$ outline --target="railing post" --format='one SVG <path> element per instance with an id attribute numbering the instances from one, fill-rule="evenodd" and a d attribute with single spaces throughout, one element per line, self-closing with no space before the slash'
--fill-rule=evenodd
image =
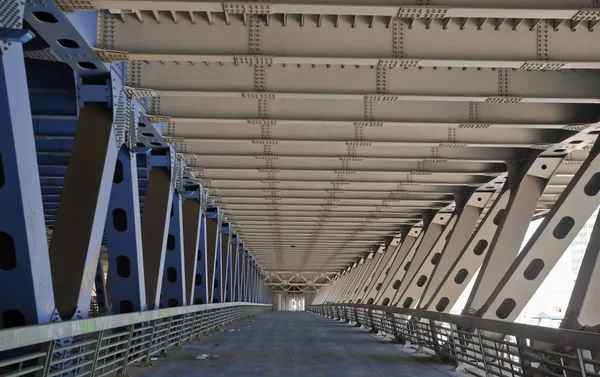
<path id="1" fill-rule="evenodd" d="M 486 375 L 490 375 L 489 372 L 487 362 L 487 360 L 484 347 L 483 342 L 480 331 L 477 328 L 476 332 L 479 340 L 479 345 L 481 352 L 483 362 L 484 366 L 484 370 Z"/>
<path id="2" fill-rule="evenodd" d="M 97 339 L 95 347 L 95 351 L 93 357 L 93 361 L 90 368 L 90 376 L 94 376 L 101 346 L 101 345 L 103 338 L 104 330 L 102 330 L 98 332 Z M 45 374 L 44 373 L 44 377 L 47 375 Z"/>
<path id="3" fill-rule="evenodd" d="M 440 351 L 440 347 L 438 341 L 438 335 L 437 326 L 435 320 L 430 319 L 429 321 L 431 338 L 435 353 L 440 358 L 444 357 Z"/>
<path id="4" fill-rule="evenodd" d="M 463 362 L 460 361 L 460 357 L 459 351 L 462 347 L 460 346 L 459 339 L 459 334 L 457 331 L 457 326 L 453 324 L 450 324 L 450 334 L 453 346 L 454 355 L 455 359 L 456 365 L 455 371 L 459 372 L 463 372 L 465 370 L 465 366 Z M 456 335 L 455 337 L 455 333 L 456 331 Z"/>
<path id="5" fill-rule="evenodd" d="M 44 344 L 43 349 L 46 353 L 46 355 L 44 359 L 44 364 L 43 369 L 37 372 L 36 373 L 36 377 L 45 377 L 47 376 L 49 372 L 52 359 L 56 342 L 57 341 L 51 341 Z M 93 368 L 92 371 L 93 373 Z"/>
<path id="6" fill-rule="evenodd" d="M 134 330 L 135 329 L 135 325 L 130 325 L 129 328 L 129 333 L 128 342 L 126 347 L 125 352 L 122 368 L 121 370 L 117 372 L 117 376 L 123 376 L 127 377 L 126 371 L 128 360 L 129 354 L 131 349 Z"/>

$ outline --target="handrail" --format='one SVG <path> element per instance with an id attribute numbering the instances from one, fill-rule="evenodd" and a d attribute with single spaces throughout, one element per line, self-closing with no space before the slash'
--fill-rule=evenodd
<path id="1" fill-rule="evenodd" d="M 530 338 L 552 344 L 564 344 L 575 347 L 585 349 L 595 349 L 600 348 L 600 334 L 596 333 L 564 329 L 559 329 L 519 323 L 499 321 L 464 315 L 458 315 L 421 310 L 387 306 L 362 304 L 326 304 L 322 305 L 307 306 L 307 310 L 312 307 L 325 307 L 329 306 L 353 308 L 360 308 L 404 315 L 422 319 L 426 319 L 453 324 L 464 328 L 475 329 L 519 337 Z"/>
<path id="2" fill-rule="evenodd" d="M 105 316 L 40 325 L 36 325 L 0 330 L 0 352 L 16 348 L 23 347 L 90 333 L 118 328 L 140 323 L 147 322 L 174 316 L 194 313 L 203 311 L 230 307 L 249 306 L 266 307 L 272 305 L 241 302 L 231 302 L 229 303 L 220 303 L 185 306 L 131 313 Z"/>
<path id="3" fill-rule="evenodd" d="M 333 303 L 329 304 L 307 306 L 307 310 L 330 318 L 353 322 L 361 326 L 390 335 L 409 346 L 437 355 L 440 359 L 451 362 L 460 370 L 468 370 L 480 375 L 503 377 L 507 375 L 529 377 L 537 376 L 600 377 L 600 360 L 597 360 L 600 349 L 600 334 L 484 319 L 476 317 L 433 312 L 422 310 L 363 304 L 345 304 Z"/>

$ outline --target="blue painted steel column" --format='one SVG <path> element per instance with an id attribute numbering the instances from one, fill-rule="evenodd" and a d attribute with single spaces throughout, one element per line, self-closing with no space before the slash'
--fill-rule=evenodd
<path id="1" fill-rule="evenodd" d="M 248 282 L 248 302 L 254 302 L 255 286 L 255 263 L 252 257 L 250 255 L 249 259 Z"/>
<path id="2" fill-rule="evenodd" d="M 201 221 L 202 214 L 201 193 L 200 187 L 195 186 L 192 197 L 186 197 L 182 207 L 183 229 L 184 265 L 186 301 L 188 305 L 194 304 L 198 266 L 198 259 L 201 255 L 199 249 Z M 199 282 L 202 283 L 201 277 Z"/>
<path id="3" fill-rule="evenodd" d="M 179 192 L 173 192 L 169 226 L 169 231 L 166 244 L 161 300 L 161 307 L 174 307 L 186 305 L 185 279 L 184 262 L 183 227 L 182 206 L 182 199 Z"/>
<path id="4" fill-rule="evenodd" d="M 108 103 L 98 102 L 84 102 L 79 114 L 78 125 L 72 148 L 49 250 L 56 307 L 63 320 L 84 318 L 88 316 L 92 290 L 108 208 L 113 176 L 119 147 L 117 144 L 113 124 L 113 112 Z"/>
<path id="5" fill-rule="evenodd" d="M 211 294 L 210 299 L 212 303 L 219 303 L 223 302 L 223 292 L 221 262 L 221 225 L 217 208 L 209 208 L 207 211 L 207 233 L 208 267 L 208 275 L 210 284 L 208 287 L 209 293 Z"/>
<path id="6" fill-rule="evenodd" d="M 231 246 L 230 239 L 231 241 L 230 227 L 228 223 L 223 223 L 221 229 L 221 260 L 222 292 L 223 302 L 231 302 L 231 288 L 230 279 L 231 281 L 230 268 L 231 257 L 230 254 Z"/>
<path id="7" fill-rule="evenodd" d="M 244 250 L 242 265 L 243 278 L 242 280 L 243 284 L 242 291 L 242 301 L 244 302 L 248 302 L 249 292 L 248 294 L 249 286 L 249 258 L 250 258 L 249 254 L 247 250 Z"/>
<path id="8" fill-rule="evenodd" d="M 0 55 L 0 207 L 3 214 L 0 218 L 0 316 L 0 328 L 4 328 L 50 322 L 55 308 L 49 259 L 43 208 L 26 76 L 24 63 L 22 44 L 15 43 Z M 18 17 L 22 20 L 23 9 L 24 5 L 15 1 L 15 6 L 18 10 Z"/>
<path id="9" fill-rule="evenodd" d="M 208 303 L 211 301 L 208 288 L 212 283 L 212 279 L 209 278 L 208 266 L 207 261 L 209 260 L 207 250 L 207 222 L 206 215 L 203 205 L 202 208 L 202 212 L 200 217 L 199 236 L 196 265 L 194 287 L 194 304 L 203 304 Z M 204 191 L 201 195 L 205 195 Z"/>
<path id="10" fill-rule="evenodd" d="M 171 181 L 171 174 L 166 167 L 159 166 L 152 166 L 148 174 L 148 180 L 142 220 L 142 236 L 144 271 L 145 280 L 146 300 L 149 309 L 157 309 L 159 306 L 162 286 L 166 246 L 167 242 L 173 193 Z"/>
<path id="11" fill-rule="evenodd" d="M 122 146 L 118 154 L 118 159 L 116 163 L 105 230 L 108 255 L 108 273 L 111 280 L 110 288 L 113 315 L 147 310 L 145 286 L 140 209 L 140 202 L 138 184 L 137 161 L 136 156 L 126 146 Z"/>

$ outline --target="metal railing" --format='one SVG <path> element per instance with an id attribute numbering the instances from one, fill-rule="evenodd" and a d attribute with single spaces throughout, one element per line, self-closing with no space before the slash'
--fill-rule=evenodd
<path id="1" fill-rule="evenodd" d="M 82 320 L 63 322 L 10 329 L 0 331 L 0 377 L 34 376 L 39 377 L 60 377 L 64 376 L 85 377 L 102 377 L 116 373 L 125 374 L 127 366 L 142 362 L 147 365 L 155 355 L 164 355 L 168 347 L 179 347 L 185 342 L 242 319 L 271 310 L 271 305 L 248 303 L 223 303 L 199 305 L 93 318 Z"/>
<path id="2" fill-rule="evenodd" d="M 436 356 L 455 365 L 461 370 L 465 370 L 479 375 L 494 376 L 521 376 L 600 377 L 600 334 L 594 333 L 542 327 L 538 326 L 490 320 L 475 317 L 454 315 L 420 310 L 383 306 L 352 304 L 329 304 L 323 305 L 307 306 L 307 310 L 326 317 L 350 322 L 391 335 L 408 346 L 413 347 Z"/>

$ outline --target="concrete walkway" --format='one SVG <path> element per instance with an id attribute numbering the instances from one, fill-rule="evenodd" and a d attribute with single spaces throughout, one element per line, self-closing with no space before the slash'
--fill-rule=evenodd
<path id="1" fill-rule="evenodd" d="M 264 315 L 245 320 L 197 341 L 181 351 L 171 353 L 168 359 L 155 361 L 155 366 L 148 368 L 130 368 L 129 374 L 144 377 L 198 377 L 203 376 L 270 377 L 307 376 L 311 377 L 332 376 L 370 377 L 381 376 L 389 377 L 394 376 L 454 376 L 449 365 L 428 363 L 428 356 L 415 354 L 414 350 L 408 350 L 381 337 L 343 323 L 323 318 L 308 312 L 270 312 Z M 218 355 L 218 359 L 195 360 L 196 355 Z"/>

